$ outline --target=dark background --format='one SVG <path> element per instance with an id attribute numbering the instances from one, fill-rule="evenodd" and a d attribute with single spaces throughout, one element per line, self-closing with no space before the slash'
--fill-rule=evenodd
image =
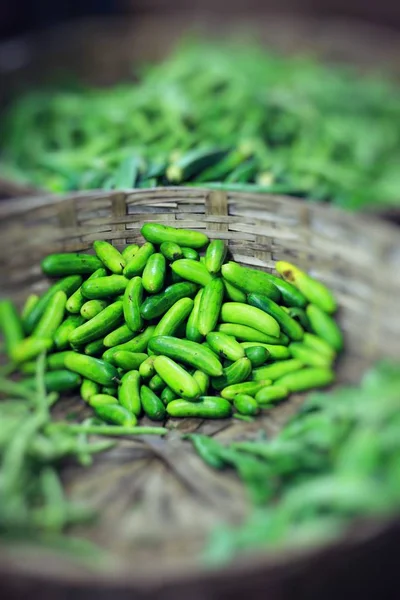
<path id="1" fill-rule="evenodd" d="M 400 30 L 400 0 L 394 0 L 197 0 L 0 0 L 0 39 L 5 39 L 81 17 L 125 14 L 132 17 L 178 11 L 181 15 L 188 12 L 218 12 L 223 14 L 268 12 L 319 17 L 329 17 L 355 19 Z"/>

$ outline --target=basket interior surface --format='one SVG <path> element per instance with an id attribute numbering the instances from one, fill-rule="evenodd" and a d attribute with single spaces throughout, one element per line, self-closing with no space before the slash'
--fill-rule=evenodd
<path id="1" fill-rule="evenodd" d="M 400 239 L 396 228 L 368 219 L 299 200 L 269 195 L 210 192 L 205 189 L 162 188 L 153 190 L 81 193 L 63 197 L 36 197 L 0 203 L 0 258 L 2 286 L 1 295 L 10 296 L 20 305 L 30 292 L 42 291 L 48 284 L 40 269 L 40 260 L 50 253 L 87 250 L 95 239 L 108 240 L 121 250 L 129 243 L 144 241 L 139 231 L 144 222 L 152 221 L 203 231 L 211 238 L 225 239 L 233 259 L 243 264 L 273 272 L 276 260 L 288 260 L 307 270 L 333 290 L 340 304 L 338 319 L 345 335 L 345 351 L 338 365 L 338 382 L 357 382 L 364 369 L 383 356 L 398 357 L 400 353 L 400 319 L 398 313 L 398 299 L 400 292 Z M 305 395 L 292 395 L 290 400 L 274 407 L 251 424 L 233 420 L 205 421 L 197 419 L 169 420 L 168 426 L 176 430 L 163 439 L 146 437 L 143 441 L 121 440 L 116 448 L 98 457 L 90 470 L 68 465 L 63 473 L 67 490 L 76 499 L 86 501 L 99 510 L 100 519 L 95 525 L 76 532 L 113 551 L 125 576 L 133 578 L 146 574 L 156 579 L 195 567 L 207 532 L 222 519 L 235 522 L 244 516 L 249 507 L 241 485 L 233 475 L 212 472 L 179 437 L 180 432 L 203 432 L 222 440 L 251 439 L 262 426 L 270 436 L 277 432 L 302 403 Z M 56 408 L 57 417 L 75 411 L 80 420 L 89 413 L 83 402 L 73 397 L 61 401 Z M 154 560 L 159 566 L 154 576 Z"/>

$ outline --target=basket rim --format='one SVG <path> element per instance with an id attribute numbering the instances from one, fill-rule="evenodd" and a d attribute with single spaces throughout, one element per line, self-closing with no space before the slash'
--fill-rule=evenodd
<path id="1" fill-rule="evenodd" d="M 159 195 L 163 202 L 183 202 L 185 195 L 203 196 L 218 191 L 205 185 L 200 187 L 174 186 L 163 186 L 151 188 L 125 188 L 111 191 L 101 189 L 80 191 L 63 194 L 44 193 L 7 199 L 0 201 L 0 218 L 13 218 L 27 210 L 33 210 L 51 204 L 56 204 L 76 200 L 107 198 L 122 195 L 131 197 L 135 200 L 143 199 L 148 196 L 153 199 Z M 228 202 L 233 202 L 237 199 L 246 199 L 262 207 L 263 202 L 269 198 L 292 207 L 304 206 L 317 215 L 330 216 L 334 219 L 346 219 L 357 225 L 358 228 L 365 227 L 381 235 L 399 236 L 399 228 L 395 223 L 385 220 L 375 213 L 350 211 L 330 204 L 317 201 L 311 201 L 300 197 L 269 193 L 231 191 L 222 190 L 227 196 Z"/>

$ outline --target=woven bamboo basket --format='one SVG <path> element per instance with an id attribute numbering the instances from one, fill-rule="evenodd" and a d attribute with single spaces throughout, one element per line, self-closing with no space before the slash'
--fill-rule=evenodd
<path id="1" fill-rule="evenodd" d="M 174 432 L 165 438 L 122 439 L 116 448 L 98 457 L 90 470 L 67 465 L 64 470 L 65 487 L 74 499 L 87 501 L 100 512 L 99 522 L 77 532 L 111 551 L 116 560 L 112 573 L 94 573 L 70 560 L 62 559 L 30 546 L 22 547 L 16 554 L 0 543 L 0 598 L 18 598 L 22 592 L 36 590 L 40 598 L 68 598 L 72 592 L 83 598 L 89 590 L 106 598 L 234 598 L 249 594 L 254 598 L 295 598 L 345 597 L 351 581 L 370 592 L 376 584 L 373 568 L 366 567 L 379 555 L 381 568 L 390 576 L 393 561 L 388 559 L 383 566 L 383 558 L 399 540 L 399 521 L 370 522 L 353 526 L 345 538 L 320 548 L 258 553 L 216 572 L 203 569 L 198 557 L 208 531 L 219 521 L 238 522 L 250 507 L 236 476 L 210 470 Z M 29 292 L 42 291 L 48 284 L 39 269 L 39 261 L 50 252 L 87 250 L 95 239 L 105 239 L 121 250 L 126 244 L 143 241 L 139 230 L 144 222 L 153 221 L 203 231 L 211 238 L 224 238 L 234 259 L 243 264 L 273 272 L 275 261 L 285 259 L 294 262 L 331 287 L 340 303 L 339 320 L 345 335 L 345 352 L 338 365 L 338 382 L 356 382 L 364 369 L 381 356 L 400 356 L 400 319 L 398 309 L 400 290 L 400 241 L 397 228 L 365 217 L 350 215 L 327 207 L 286 197 L 217 192 L 204 189 L 163 188 L 150 190 L 82 193 L 59 197 L 33 197 L 0 203 L 0 261 L 2 277 L 1 295 L 10 296 L 20 305 Z M 180 433 L 197 431 L 212 435 L 222 441 L 251 437 L 260 427 L 273 436 L 302 403 L 304 395 L 295 395 L 250 424 L 233 420 L 205 421 L 197 419 L 169 420 L 168 424 Z M 81 420 L 88 410 L 81 400 L 70 397 L 59 402 L 55 409 L 59 416 L 74 410 Z"/>

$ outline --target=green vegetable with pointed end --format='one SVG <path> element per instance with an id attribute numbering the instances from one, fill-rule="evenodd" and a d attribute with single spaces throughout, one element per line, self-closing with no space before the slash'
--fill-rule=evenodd
<path id="1" fill-rule="evenodd" d="M 38 302 L 40 297 L 36 294 L 30 294 L 27 298 L 22 309 L 21 314 L 21 320 L 24 331 L 25 329 L 25 322 L 31 312 Z"/>
<path id="2" fill-rule="evenodd" d="M 154 367 L 156 371 L 169 388 L 171 388 L 177 395 L 190 400 L 195 400 L 200 396 L 201 391 L 195 379 L 182 367 L 172 359 L 166 356 L 157 356 L 154 362 Z"/>
<path id="3" fill-rule="evenodd" d="M 74 353 L 70 349 L 65 351 L 58 352 L 52 353 L 47 355 L 46 362 L 46 367 L 50 370 L 60 370 L 65 368 L 65 358 L 69 355 Z"/>
<path id="4" fill-rule="evenodd" d="M 262 310 L 273 317 L 278 323 L 282 331 L 291 339 L 297 341 L 303 339 L 304 331 L 300 324 L 289 316 L 281 307 L 272 300 L 266 296 L 261 294 L 252 293 L 247 296 L 248 303 Z"/>
<path id="5" fill-rule="evenodd" d="M 69 342 L 73 345 L 85 344 L 104 336 L 115 328 L 117 324 L 121 322 L 123 311 L 122 301 L 117 301 L 107 307 L 93 318 L 78 327 L 72 331 L 69 337 Z"/>
<path id="6" fill-rule="evenodd" d="M 258 308 L 240 303 L 232 302 L 224 303 L 221 310 L 221 319 L 223 322 L 234 323 L 247 326 L 258 330 L 268 335 L 276 337 L 280 337 L 280 329 L 279 325 L 275 319 Z"/>
<path id="7" fill-rule="evenodd" d="M 123 270 L 126 265 L 126 262 L 124 258 L 121 254 L 113 245 L 106 241 L 101 240 L 93 241 L 93 248 L 97 256 L 106 268 L 110 271 L 115 274 L 122 274 Z"/>
<path id="8" fill-rule="evenodd" d="M 320 387 L 324 387 L 330 385 L 334 380 L 334 372 L 327 368 L 306 368 L 296 372 L 286 374 L 275 381 L 275 385 L 286 387 L 291 392 L 298 392 Z"/>
<path id="9" fill-rule="evenodd" d="M 166 275 L 166 261 L 164 255 L 160 253 L 153 253 L 148 259 L 142 274 L 142 283 L 145 290 L 149 293 L 154 294 L 160 292 L 163 288 Z"/>
<path id="10" fill-rule="evenodd" d="M 204 234 L 197 231 L 182 229 L 178 229 L 170 226 L 154 223 L 147 223 L 141 227 L 141 233 L 146 240 L 155 244 L 161 244 L 164 242 L 173 242 L 181 246 L 198 249 L 203 247 L 208 241 L 208 237 Z"/>
<path id="11" fill-rule="evenodd" d="M 122 350 L 118 350 L 113 356 L 113 362 L 116 366 L 121 368 L 127 371 L 135 370 L 139 368 L 142 363 L 148 358 L 148 355 L 144 353 L 135 353 Z"/>
<path id="12" fill-rule="evenodd" d="M 165 406 L 166 405 L 170 402 L 176 399 L 176 394 L 172 389 L 167 386 L 162 390 L 160 398 L 163 402 Z"/>
<path id="13" fill-rule="evenodd" d="M 150 256 L 155 253 L 154 245 L 148 242 L 143 245 L 133 257 L 127 264 L 123 272 L 124 276 L 130 279 L 133 277 L 141 275 L 145 267 Z"/>
<path id="14" fill-rule="evenodd" d="M 83 324 L 86 320 L 80 315 L 71 315 L 65 319 L 57 329 L 54 334 L 53 338 L 55 347 L 59 350 L 66 350 L 69 346 L 69 337 L 72 332 L 79 326 Z"/>
<path id="15" fill-rule="evenodd" d="M 85 320 L 89 320 L 93 318 L 108 306 L 108 301 L 106 300 L 92 299 L 94 300 L 89 300 L 85 301 L 80 310 L 80 314 Z M 68 300 L 67 303 L 68 305 Z"/>
<path id="16" fill-rule="evenodd" d="M 186 327 L 186 336 L 189 341 L 196 342 L 198 343 L 202 341 L 204 336 L 200 332 L 198 326 L 198 319 L 201 299 L 203 292 L 203 288 L 201 288 L 195 297 L 194 302 L 193 308 L 188 319 Z"/>
<path id="17" fill-rule="evenodd" d="M 169 416 L 174 417 L 184 417 L 216 419 L 228 418 L 232 413 L 232 408 L 230 402 L 222 398 L 211 396 L 202 396 L 197 403 L 179 399 L 173 400 L 167 404 L 166 409 Z"/>
<path id="18" fill-rule="evenodd" d="M 166 174 L 167 178 L 170 182 L 178 183 L 186 181 L 204 170 L 204 169 L 216 164 L 226 155 L 226 151 L 219 149 L 215 150 L 193 149 L 195 150 L 190 150 L 167 168 Z"/>
<path id="19" fill-rule="evenodd" d="M 216 239 L 211 241 L 207 248 L 205 258 L 205 265 L 207 269 L 210 273 L 214 275 L 220 272 L 222 266 L 225 260 L 227 252 L 227 246 L 225 241 Z"/>
<path id="20" fill-rule="evenodd" d="M 221 396 L 229 400 L 233 400 L 237 394 L 244 394 L 249 395 L 254 397 L 261 389 L 271 384 L 271 380 L 269 379 L 258 381 L 248 381 L 230 385 L 225 388 L 221 391 Z"/>
<path id="21" fill-rule="evenodd" d="M 137 244 L 132 244 L 125 247 L 121 254 L 126 264 L 136 255 L 140 248 L 141 247 Z"/>
<path id="22" fill-rule="evenodd" d="M 286 359 L 291 357 L 291 355 L 288 347 L 280 345 L 276 345 L 266 344 L 259 342 L 242 342 L 241 345 L 245 350 L 245 351 L 250 348 L 257 347 L 264 347 L 268 351 L 269 355 L 269 360 L 272 361 Z"/>
<path id="23" fill-rule="evenodd" d="M 198 312 L 197 325 L 199 332 L 204 336 L 205 336 L 214 330 L 218 321 L 222 305 L 224 293 L 224 286 L 222 281 L 219 277 L 218 279 L 214 279 L 205 285 L 200 300 Z"/>
<path id="24" fill-rule="evenodd" d="M 212 282 L 213 277 L 202 263 L 194 260 L 188 259 L 179 259 L 181 260 L 174 261 L 171 265 L 172 270 L 185 280 L 204 286 L 206 286 L 211 280 Z"/>
<path id="25" fill-rule="evenodd" d="M 222 276 L 237 287 L 241 288 L 247 293 L 259 293 L 267 296 L 278 303 L 281 295 L 285 304 L 289 306 L 305 307 L 307 300 L 305 296 L 291 284 L 269 273 L 241 266 L 233 262 L 229 262 L 222 267 Z"/>
<path id="26" fill-rule="evenodd" d="M 85 298 L 92 299 L 106 298 L 110 296 L 115 296 L 120 294 L 125 291 L 128 283 L 128 279 L 121 275 L 111 275 L 106 277 L 101 277 L 91 280 L 90 279 L 83 283 L 82 288 L 82 293 Z"/>
<path id="27" fill-rule="evenodd" d="M 252 367 L 259 367 L 266 363 L 271 353 L 263 346 L 253 346 L 245 349 L 246 357 L 250 360 Z"/>
<path id="28" fill-rule="evenodd" d="M 174 304 L 169 309 L 162 317 L 156 326 L 154 333 L 154 336 L 166 335 L 173 336 L 176 332 L 181 324 L 185 322 L 192 310 L 195 302 L 190 298 L 182 298 Z"/>
<path id="29" fill-rule="evenodd" d="M 140 310 L 142 317 L 146 320 L 151 320 L 161 316 L 166 313 L 168 309 L 180 299 L 186 297 L 193 297 L 199 287 L 196 284 L 188 282 L 183 282 L 170 285 L 161 293 L 148 297 L 143 303 Z"/>
<path id="30" fill-rule="evenodd" d="M 92 273 L 103 266 L 100 260 L 96 257 L 88 254 L 70 253 L 62 253 L 58 254 L 50 254 L 41 262 L 42 271 L 47 275 L 53 277 L 71 275 L 91 274 Z"/>
<path id="31" fill-rule="evenodd" d="M 226 358 L 230 360 L 235 361 L 245 357 L 245 352 L 241 345 L 232 337 L 224 333 L 220 332 L 210 332 L 206 337 L 207 343 L 210 347 L 218 356 Z"/>
<path id="32" fill-rule="evenodd" d="M 255 398 L 257 402 L 261 407 L 275 401 L 285 399 L 289 393 L 288 389 L 280 385 L 271 385 L 263 388 L 256 393 Z"/>
<path id="33" fill-rule="evenodd" d="M 303 340 L 303 343 L 308 347 L 313 349 L 314 351 L 324 355 L 331 361 L 335 360 L 336 353 L 334 349 L 326 341 L 312 333 L 305 333 Z"/>
<path id="34" fill-rule="evenodd" d="M 289 345 L 289 350 L 292 356 L 297 359 L 301 361 L 304 365 L 308 366 L 323 367 L 329 367 L 332 361 L 326 354 L 322 354 L 315 350 L 309 347 L 304 344 L 297 342 L 295 342 Z"/>
<path id="35" fill-rule="evenodd" d="M 212 378 L 212 386 L 215 390 L 219 391 L 231 385 L 245 381 L 250 376 L 252 369 L 251 361 L 247 357 L 243 357 L 234 362 L 223 370 L 223 374 L 221 376 Z"/>
<path id="36" fill-rule="evenodd" d="M 268 379 L 275 380 L 287 374 L 295 371 L 299 371 L 304 365 L 300 360 L 296 359 L 290 359 L 288 360 L 282 360 L 272 364 L 262 367 L 253 370 L 252 378 L 256 381 Z"/>
<path id="37" fill-rule="evenodd" d="M 100 338 L 88 343 L 84 347 L 84 354 L 91 356 L 98 356 L 102 354 L 105 350 L 105 348 L 102 337 Z"/>
<path id="38" fill-rule="evenodd" d="M 139 369 L 140 376 L 144 379 L 150 379 L 155 373 L 154 364 L 155 356 L 149 356 L 140 364 Z"/>
<path id="39" fill-rule="evenodd" d="M 186 247 L 181 247 L 183 258 L 192 260 L 197 261 L 202 261 L 200 260 L 204 257 L 200 257 L 198 252 L 192 248 Z"/>
<path id="40" fill-rule="evenodd" d="M 165 419 L 166 414 L 164 405 L 160 398 L 151 390 L 148 386 L 142 385 L 140 389 L 140 398 L 142 407 L 145 414 L 152 420 L 157 421 L 161 421 Z"/>
<path id="41" fill-rule="evenodd" d="M 122 406 L 115 404 L 107 404 L 103 405 L 99 405 L 95 407 L 95 411 L 98 416 L 103 420 L 112 423 L 125 427 L 134 427 L 137 423 L 137 419 L 135 415 Z M 91 400 L 93 401 L 93 396 Z"/>
<path id="42" fill-rule="evenodd" d="M 83 379 L 80 390 L 80 395 L 82 399 L 86 402 L 88 402 L 91 397 L 99 393 L 101 388 L 100 384 L 88 379 Z"/>
<path id="43" fill-rule="evenodd" d="M 343 336 L 337 324 L 330 315 L 327 314 L 316 305 L 311 304 L 307 307 L 306 312 L 311 324 L 312 329 L 317 336 L 321 338 L 331 346 L 335 351 L 340 352 L 343 348 Z"/>
<path id="44" fill-rule="evenodd" d="M 103 357 L 105 361 L 113 363 L 113 357 L 115 353 L 122 350 L 137 353 L 142 353 L 146 352 L 149 341 L 152 337 L 154 333 L 155 326 L 149 326 L 140 334 L 135 336 L 134 338 L 122 344 L 110 348 L 104 352 Z"/>
<path id="45" fill-rule="evenodd" d="M 281 333 L 279 337 L 271 336 L 251 327 L 250 327 L 236 323 L 222 323 L 215 329 L 234 337 L 239 340 L 245 342 L 258 342 L 271 345 L 286 345 L 289 343 L 289 339 L 285 334 Z"/>
<path id="46" fill-rule="evenodd" d="M 197 383 L 201 393 L 201 395 L 205 395 L 207 393 L 210 383 L 210 376 L 205 373 L 199 370 L 197 370 L 193 373 L 193 377 Z"/>
<path id="47" fill-rule="evenodd" d="M 148 383 L 148 387 L 153 391 L 156 393 L 160 393 L 166 386 L 166 385 L 163 379 L 156 372 L 151 378 Z"/>
<path id="48" fill-rule="evenodd" d="M 260 410 L 258 405 L 256 401 L 252 396 L 245 394 L 236 394 L 233 400 L 233 404 L 235 408 L 239 413 L 243 415 L 254 416 L 258 414 Z"/>
<path id="49" fill-rule="evenodd" d="M 223 278 L 236 287 L 247 293 L 258 293 L 263 294 L 276 301 L 279 301 L 280 297 L 280 293 L 277 287 L 271 281 L 264 272 L 242 266 L 232 261 L 230 261 L 222 266 L 221 271 Z"/>
<path id="50" fill-rule="evenodd" d="M 66 355 L 64 362 L 66 368 L 79 374 L 85 378 L 90 379 L 95 382 L 105 386 L 111 385 L 119 379 L 118 372 L 114 366 L 100 359 L 72 352 Z"/>
<path id="51" fill-rule="evenodd" d="M 141 413 L 140 384 L 140 373 L 136 370 L 131 370 L 122 377 L 118 393 L 118 399 L 120 404 L 125 408 L 138 417 Z"/>
<path id="52" fill-rule="evenodd" d="M 311 277 L 306 273 L 297 267 L 285 261 L 278 261 L 276 264 L 276 268 L 285 280 L 291 283 L 300 290 L 310 303 L 314 304 L 320 308 L 323 311 L 329 314 L 336 312 L 337 306 L 336 301 L 332 293 L 325 285 Z"/>
<path id="53" fill-rule="evenodd" d="M 107 348 L 111 348 L 125 343 L 131 340 L 136 336 L 136 332 L 133 331 L 125 324 L 117 328 L 112 331 L 105 336 L 103 340 L 104 346 Z"/>
<path id="54" fill-rule="evenodd" d="M 183 257 L 183 253 L 181 247 L 177 244 L 173 242 L 163 242 L 160 247 L 160 251 L 169 262 L 172 262 L 179 259 Z"/>
<path id="55" fill-rule="evenodd" d="M 211 376 L 217 376 L 222 375 L 223 371 L 222 364 L 214 353 L 206 347 L 195 342 L 184 340 L 170 336 L 158 336 L 150 339 L 148 345 L 150 350 L 156 354 L 160 355 L 164 355 L 176 360 L 186 363 L 202 371 Z"/>
<path id="56" fill-rule="evenodd" d="M 233 285 L 228 281 L 226 279 L 222 278 L 224 285 L 226 298 L 231 301 L 236 302 L 246 303 L 246 293 Z"/>

